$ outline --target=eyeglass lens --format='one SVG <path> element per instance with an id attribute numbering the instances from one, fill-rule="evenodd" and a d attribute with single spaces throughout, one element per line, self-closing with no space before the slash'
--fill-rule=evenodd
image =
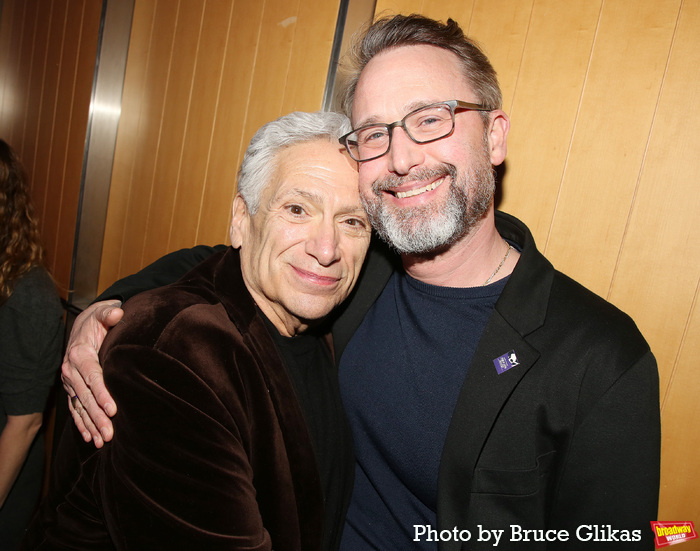
<path id="1" fill-rule="evenodd" d="M 401 122 L 391 125 L 381 124 L 364 127 L 349 136 L 347 142 L 353 156 L 357 160 L 370 159 L 384 154 L 388 151 L 390 144 L 390 129 L 394 126 L 402 126 L 414 142 L 423 143 L 436 140 L 448 135 L 453 130 L 454 117 L 450 106 L 442 104 L 425 107 L 408 114 Z"/>

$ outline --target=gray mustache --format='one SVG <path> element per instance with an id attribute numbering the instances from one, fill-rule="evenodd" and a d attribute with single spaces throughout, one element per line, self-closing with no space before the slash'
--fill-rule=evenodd
<path id="1" fill-rule="evenodd" d="M 398 176 L 391 174 L 384 177 L 374 182 L 372 187 L 374 192 L 386 191 L 404 184 L 415 181 L 431 179 L 438 177 L 450 176 L 453 180 L 457 175 L 456 166 L 449 164 L 442 164 L 437 167 L 416 169 L 416 171 L 404 176 Z"/>

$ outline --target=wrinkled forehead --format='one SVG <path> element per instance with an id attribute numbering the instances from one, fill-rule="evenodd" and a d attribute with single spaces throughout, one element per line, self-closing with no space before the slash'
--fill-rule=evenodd
<path id="1" fill-rule="evenodd" d="M 399 119 L 412 110 L 430 103 L 455 99 L 466 101 L 475 101 L 475 97 L 467 80 L 462 71 L 460 60 L 453 52 L 429 45 L 413 45 L 385 50 L 371 59 L 361 73 L 356 87 L 352 110 L 352 123 L 354 128 L 378 122 L 392 122 Z"/>
<path id="2" fill-rule="evenodd" d="M 265 194 L 271 199 L 292 193 L 321 202 L 337 197 L 351 202 L 355 200 L 358 188 L 358 176 L 357 165 L 349 156 L 339 143 L 326 140 L 316 140 L 287 146 L 275 156 L 275 170 L 265 189 Z"/>

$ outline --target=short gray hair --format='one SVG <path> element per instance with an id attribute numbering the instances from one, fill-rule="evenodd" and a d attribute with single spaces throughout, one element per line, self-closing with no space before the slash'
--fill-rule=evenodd
<path id="1" fill-rule="evenodd" d="M 339 138 L 352 130 L 349 119 L 340 113 L 318 111 L 313 113 L 294 112 L 279 118 L 262 126 L 253 137 L 245 153 L 238 175 L 238 192 L 242 197 L 251 215 L 255 214 L 259 207 L 262 192 L 270 181 L 277 167 L 277 157 L 282 149 L 298 144 L 319 140 L 326 140 L 332 143 L 337 143 Z M 338 143 L 339 151 L 342 146 Z"/>

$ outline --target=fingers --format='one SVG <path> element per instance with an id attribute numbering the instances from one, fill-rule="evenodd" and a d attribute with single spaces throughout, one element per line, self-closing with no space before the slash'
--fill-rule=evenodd
<path id="1" fill-rule="evenodd" d="M 69 397 L 69 409 L 74 422 L 80 432 L 85 442 L 90 442 L 91 439 L 97 448 L 101 448 L 104 444 L 102 436 L 93 424 L 92 420 L 83 407 L 78 397 L 77 396 Z"/>
<path id="2" fill-rule="evenodd" d="M 69 409 L 77 427 L 86 441 L 92 439 L 97 447 L 101 447 L 103 443 L 112 439 L 113 427 L 109 416 L 116 414 L 117 408 L 104 384 L 98 353 L 108 330 L 116 324 L 123 315 L 119 301 L 103 301 L 92 305 L 76 318 L 70 335 L 61 369 L 63 385 L 70 398 Z"/>
<path id="3" fill-rule="evenodd" d="M 70 405 L 72 416 L 77 427 L 87 442 L 92 438 L 97 447 L 101 447 L 102 443 L 111 440 L 113 435 L 113 428 L 109 415 L 114 415 L 117 409 L 105 387 L 96 351 L 76 347 L 68 352 L 62 366 L 62 375 L 63 385 L 70 397 L 77 398 L 78 403 L 72 399 Z"/>
<path id="4" fill-rule="evenodd" d="M 77 405 L 73 400 L 78 398 L 75 396 L 71 397 L 69 392 L 68 401 L 68 405 L 69 411 L 73 419 L 74 423 L 81 434 L 82 437 L 85 442 L 89 442 L 92 438 L 92 435 L 90 431 L 83 422 L 81 417 L 76 409 Z"/>
<path id="5" fill-rule="evenodd" d="M 95 316 L 102 324 L 107 329 L 111 328 L 119 322 L 123 316 L 124 311 L 120 308 L 121 304 L 119 301 L 103 301 L 94 305 L 98 307 L 95 310 Z"/>

